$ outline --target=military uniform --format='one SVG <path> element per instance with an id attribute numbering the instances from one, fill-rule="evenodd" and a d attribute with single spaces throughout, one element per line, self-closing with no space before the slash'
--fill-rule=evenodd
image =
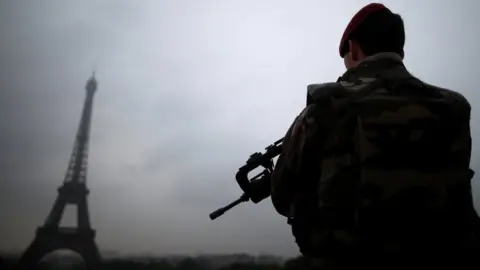
<path id="1" fill-rule="evenodd" d="M 380 53 L 367 58 L 357 67 L 349 70 L 334 83 L 309 86 L 306 107 L 295 120 L 285 135 L 282 152 L 277 161 L 271 180 L 271 199 L 277 212 L 291 220 L 293 234 L 302 253 L 324 269 L 348 268 L 361 262 L 367 265 L 380 258 L 422 258 L 431 263 L 433 257 L 423 255 L 418 257 L 422 250 L 431 249 L 438 261 L 446 251 L 461 253 L 478 251 L 472 236 L 480 224 L 473 206 L 470 183 L 473 173 L 469 168 L 471 149 L 470 122 L 470 104 L 460 93 L 427 84 L 411 75 L 404 66 L 401 56 L 394 53 Z M 412 268 L 413 259 L 404 263 Z"/>

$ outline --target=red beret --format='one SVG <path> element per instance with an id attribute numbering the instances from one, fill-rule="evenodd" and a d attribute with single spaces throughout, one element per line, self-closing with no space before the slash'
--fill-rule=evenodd
<path id="1" fill-rule="evenodd" d="M 349 38 L 349 37 L 356 28 L 371 14 L 375 12 L 383 9 L 387 9 L 383 4 L 377 3 L 372 3 L 367 5 L 357 12 L 351 20 L 347 26 L 344 33 L 343 34 L 340 44 L 339 49 L 340 56 L 343 58 L 342 52 L 346 42 Z"/>

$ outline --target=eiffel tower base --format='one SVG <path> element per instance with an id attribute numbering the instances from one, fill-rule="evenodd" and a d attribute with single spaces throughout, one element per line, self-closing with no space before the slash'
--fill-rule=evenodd
<path id="1" fill-rule="evenodd" d="M 101 266 L 101 256 L 94 240 L 95 236 L 95 231 L 91 229 L 61 228 L 54 227 L 54 228 L 41 227 L 37 229 L 35 238 L 19 260 L 15 268 L 17 270 L 30 270 L 35 268 L 44 256 L 56 250 L 62 249 L 66 249 L 74 251 L 81 255 L 88 270 L 98 270 Z"/>

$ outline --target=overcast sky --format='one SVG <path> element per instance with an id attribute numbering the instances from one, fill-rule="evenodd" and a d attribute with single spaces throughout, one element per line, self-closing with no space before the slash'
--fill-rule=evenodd
<path id="1" fill-rule="evenodd" d="M 69 1 L 4 0 L 0 2 L 0 164 L 0 250 L 24 250 L 33 238 L 36 227 L 42 224 L 51 208 L 68 163 L 85 95 L 84 86 L 93 69 L 97 70 L 99 89 L 95 97 L 91 138 L 88 184 L 91 191 L 89 200 L 92 224 L 97 231 L 97 243 L 102 250 L 113 250 L 128 253 L 207 253 L 230 252 L 269 253 L 280 255 L 295 255 L 297 250 L 285 220 L 276 214 L 269 199 L 259 205 L 243 204 L 214 222 L 209 220 L 208 213 L 240 195 L 233 175 L 252 152 L 258 151 L 282 136 L 305 103 L 307 84 L 336 80 L 344 71 L 343 61 L 338 54 L 338 43 L 348 20 L 368 1 L 284 0 L 141 0 L 97 0 Z M 479 1 L 464 0 L 392 1 L 383 2 L 404 17 L 406 28 L 406 65 L 414 74 L 430 83 L 454 89 L 465 95 L 473 105 L 472 119 L 473 139 L 480 132 L 477 77 L 480 58 Z M 473 169 L 480 170 L 478 144 L 475 140 L 472 164 Z M 74 211 L 67 209 L 65 225 L 73 224 Z M 474 185 L 477 208 L 480 204 L 477 176 Z"/>

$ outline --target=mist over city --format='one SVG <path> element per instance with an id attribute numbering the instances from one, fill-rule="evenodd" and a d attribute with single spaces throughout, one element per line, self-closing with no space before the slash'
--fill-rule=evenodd
<path id="1" fill-rule="evenodd" d="M 345 72 L 344 61 L 338 56 L 338 47 L 343 31 L 353 15 L 371 1 L 355 0 L 334 1 L 318 0 L 253 0 L 231 1 L 209 0 L 153 0 L 133 1 L 123 0 L 45 1 L 11 0 L 0 2 L 0 116 L 2 128 L 0 135 L 0 217 L 0 257 L 14 261 L 26 250 L 35 238 L 37 228 L 46 222 L 66 176 L 87 95 L 86 87 L 88 80 L 94 78 L 96 82 L 89 133 L 87 179 L 89 224 L 95 232 L 95 243 L 103 259 L 130 261 L 130 267 L 112 264 L 104 269 L 227 269 L 230 264 L 249 265 L 250 269 L 298 269 L 293 263 L 300 253 L 286 219 L 276 212 L 269 197 L 258 204 L 243 203 L 215 221 L 209 219 L 208 214 L 236 199 L 243 193 L 235 181 L 235 174 L 252 153 L 260 151 L 282 137 L 305 105 L 307 85 L 334 81 Z M 384 4 L 403 17 L 406 32 L 405 64 L 411 72 L 424 81 L 452 89 L 464 95 L 472 105 L 471 125 L 473 144 L 471 166 L 474 171 L 480 169 L 477 137 L 480 131 L 479 93 L 475 81 L 478 71 L 480 36 L 478 12 L 480 2 L 463 0 L 385 1 Z M 62 249 L 42 260 L 66 269 L 84 269 L 79 255 Z M 76 207 L 67 205 L 62 217 L 63 226 L 77 226 Z M 477 175 L 471 183 L 477 212 L 480 206 L 480 183 Z"/>

